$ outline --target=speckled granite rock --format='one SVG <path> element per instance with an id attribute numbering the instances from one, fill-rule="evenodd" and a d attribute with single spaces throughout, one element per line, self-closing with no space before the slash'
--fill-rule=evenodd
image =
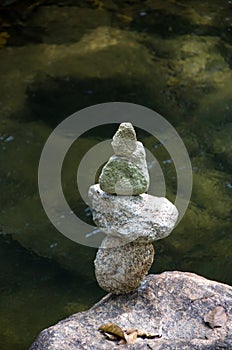
<path id="1" fill-rule="evenodd" d="M 136 289 L 140 284 L 143 279 L 148 272 L 152 264 L 154 257 L 154 249 L 152 243 L 139 243 L 135 241 L 130 243 L 124 244 L 125 242 L 120 238 L 107 236 L 103 241 L 98 251 L 94 262 L 95 266 L 95 273 L 98 283 L 104 290 L 117 294 L 121 294 L 130 292 Z"/>
<path id="2" fill-rule="evenodd" d="M 148 241 L 152 241 L 164 238 L 170 234 L 174 226 L 178 216 L 178 212 L 175 206 L 168 200 L 162 197 L 156 197 L 146 194 L 142 194 L 138 196 L 117 196 L 108 194 L 101 190 L 98 184 L 90 187 L 88 195 L 91 203 L 90 203 L 93 210 L 93 218 L 97 226 L 99 227 L 107 234 L 119 236 L 127 242 L 137 239 Z"/>
<path id="3" fill-rule="evenodd" d="M 149 175 L 147 167 L 145 150 L 142 143 L 137 141 L 135 132 L 133 126 L 129 123 L 122 123 L 113 138 L 112 145 L 115 153 L 103 168 L 99 178 L 99 183 L 102 190 L 110 194 L 127 195 L 138 195 L 147 191 L 149 186 Z"/>
<path id="4" fill-rule="evenodd" d="M 114 154 L 118 156 L 122 156 L 127 157 L 129 156 L 135 151 L 136 147 L 137 140 L 135 131 L 131 123 L 121 123 L 117 131 L 113 137 L 112 144 L 111 142 L 114 152 Z"/>
<path id="5" fill-rule="evenodd" d="M 208 280 L 195 274 L 182 272 L 165 272 L 159 275 L 148 275 L 138 290 L 130 294 L 117 296 L 109 294 L 89 310 L 75 314 L 53 326 L 42 331 L 29 350 L 96 350 L 123 349 L 143 350 L 147 349 L 162 350 L 213 350 L 232 349 L 232 287 L 213 281 Z M 149 332 L 157 332 L 162 324 L 162 338 L 146 339 L 138 338 L 133 345 L 117 345 L 117 342 L 108 340 L 98 331 L 98 327 L 105 322 L 113 322 L 124 328 L 142 328 Z M 220 304 L 225 310 L 228 318 L 224 327 L 211 329 L 204 321 L 204 315 Z"/>

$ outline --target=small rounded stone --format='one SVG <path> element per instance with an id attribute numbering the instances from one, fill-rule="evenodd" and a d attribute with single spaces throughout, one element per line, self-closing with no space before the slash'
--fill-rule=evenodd
<path id="1" fill-rule="evenodd" d="M 136 147 L 136 142 L 137 140 L 135 131 L 131 123 L 127 122 L 124 123 L 121 123 L 117 131 L 113 137 L 112 145 L 115 155 L 122 156 L 126 157 L 131 155 L 134 151 Z"/>

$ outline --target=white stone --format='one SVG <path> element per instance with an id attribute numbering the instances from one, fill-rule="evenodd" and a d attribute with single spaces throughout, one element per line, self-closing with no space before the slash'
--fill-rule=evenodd
<path id="1" fill-rule="evenodd" d="M 142 194 L 137 196 L 123 196 L 111 195 L 101 190 L 99 184 L 89 187 L 89 193 L 90 205 L 93 210 L 93 218 L 95 223 L 101 230 L 107 234 L 120 237 L 126 242 L 130 242 L 137 239 L 150 242 L 164 238 L 169 235 L 174 227 L 178 217 L 178 212 L 176 207 L 167 199 L 163 197 L 157 197 L 146 194 Z"/>

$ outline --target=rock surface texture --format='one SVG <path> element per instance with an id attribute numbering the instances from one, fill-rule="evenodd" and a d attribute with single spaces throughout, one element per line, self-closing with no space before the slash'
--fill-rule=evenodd
<path id="1" fill-rule="evenodd" d="M 104 290 L 117 294 L 121 294 L 128 293 L 135 290 L 140 284 L 149 270 L 152 264 L 154 256 L 153 241 L 163 238 L 169 235 L 173 228 L 178 217 L 178 212 L 175 206 L 165 198 L 161 198 L 149 195 L 145 193 L 149 186 L 149 175 L 147 167 L 145 150 L 142 143 L 137 141 L 135 131 L 131 123 L 121 123 L 117 131 L 113 137 L 112 145 L 115 155 L 112 156 L 103 168 L 99 178 L 99 184 L 94 185 L 89 188 L 88 195 L 92 209 L 93 219 L 97 225 L 107 236 L 103 241 L 98 251 L 95 261 L 95 273 L 98 283 Z"/>
<path id="2" fill-rule="evenodd" d="M 163 197 L 157 197 L 146 194 L 145 193 L 137 196 L 113 196 L 101 190 L 98 184 L 90 187 L 89 192 L 89 196 L 93 213 L 93 217 L 94 221 L 98 227 L 107 234 L 121 237 L 126 242 L 138 239 L 152 242 L 153 241 L 164 238 L 170 234 L 174 226 L 178 216 L 178 212 L 175 206 L 170 201 Z"/>
<path id="3" fill-rule="evenodd" d="M 99 178 L 99 183 L 102 190 L 108 193 L 122 195 L 137 195 L 146 192 L 149 186 L 149 176 L 147 167 L 145 150 L 141 142 L 137 141 L 134 129 L 131 123 L 122 123 L 113 138 L 112 145 L 115 153 L 103 168 Z"/>
<path id="4" fill-rule="evenodd" d="M 137 288 L 151 267 L 154 257 L 154 249 L 152 243 L 146 243 L 134 241 L 126 244 L 119 238 L 107 236 L 103 241 L 97 253 L 95 261 L 95 272 L 97 280 L 103 289 L 118 294 L 127 293 Z"/>
<path id="5" fill-rule="evenodd" d="M 131 123 L 121 123 L 118 129 L 118 130 L 113 137 L 112 144 L 112 145 L 115 155 L 120 156 L 128 157 L 135 151 L 137 144 L 137 140 L 135 131 L 132 126 Z"/>
<path id="6" fill-rule="evenodd" d="M 207 350 L 232 349 L 232 287 L 213 281 L 208 280 L 192 273 L 174 272 L 165 272 L 159 275 L 148 275 L 138 289 L 130 294 L 117 296 L 109 294 L 89 310 L 75 314 L 53 326 L 42 331 L 29 350 L 90 350 L 129 349 L 138 350 L 143 349 L 166 350 L 191 350 Z M 118 341 L 108 340 L 98 329 L 102 324 L 112 322 L 118 325 L 123 329 L 133 328 L 142 329 L 149 333 L 154 335 L 153 339 L 144 337 L 137 338 L 134 344 L 118 345 Z M 211 328 L 209 324 L 204 321 L 206 315 L 220 305 L 224 310 L 226 315 L 226 322 L 220 327 Z M 155 337 L 158 333 L 160 337 Z"/>

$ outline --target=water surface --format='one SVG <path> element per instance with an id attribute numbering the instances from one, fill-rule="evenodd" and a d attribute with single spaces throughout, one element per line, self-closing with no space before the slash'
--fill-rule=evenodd
<path id="1" fill-rule="evenodd" d="M 232 238 L 231 232 L 232 150 L 231 142 L 232 122 L 232 5 L 230 1 L 165 1 L 88 1 L 68 1 L 64 2 L 42 1 L 30 6 L 25 2 L 1 1 L 0 64 L 0 106 L 1 110 L 0 129 L 0 184 L 1 188 L 0 205 L 0 257 L 1 261 L 0 284 L 0 343 L 3 350 L 28 348 L 40 330 L 75 312 L 88 308 L 105 294 L 96 284 L 93 271 L 95 249 L 82 246 L 70 241 L 55 230 L 44 213 L 37 191 L 37 174 L 39 158 L 45 141 L 56 125 L 72 113 L 91 105 L 104 102 L 121 101 L 136 103 L 151 108 L 164 116 L 178 131 L 188 150 L 193 168 L 193 193 L 189 208 L 183 220 L 170 237 L 155 244 L 156 256 L 151 272 L 159 273 L 165 270 L 191 271 L 212 279 L 231 284 Z M 62 181 L 65 195 L 73 211 L 86 222 L 91 222 L 88 208 L 81 198 L 76 185 L 76 173 L 79 162 L 87 151 L 100 141 L 112 137 L 117 127 L 109 116 L 109 125 L 91 130 L 74 143 L 68 153 L 63 166 Z M 164 146 L 143 130 L 136 129 L 138 137 L 157 159 L 164 173 L 167 184 L 167 197 L 174 201 L 176 188 L 176 175 L 174 166 Z"/>

